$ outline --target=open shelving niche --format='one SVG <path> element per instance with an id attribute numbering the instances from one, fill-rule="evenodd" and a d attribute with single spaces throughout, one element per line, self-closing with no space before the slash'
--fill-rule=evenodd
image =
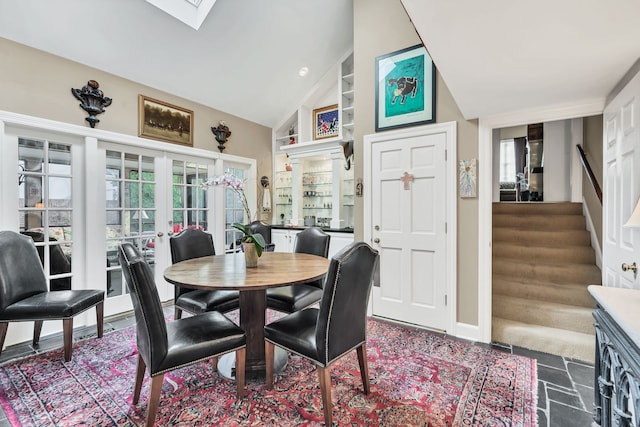
<path id="1" fill-rule="evenodd" d="M 295 112 L 281 122 L 273 131 L 274 208 L 273 224 L 300 226 L 305 225 L 305 218 L 315 217 L 315 225 L 337 229 L 353 228 L 354 190 L 353 168 L 345 170 L 346 163 L 342 144 L 353 139 L 354 119 L 354 78 L 353 53 L 349 52 L 335 65 L 304 99 Z M 340 128 L 337 136 L 319 140 L 313 140 L 313 126 L 312 113 L 314 109 L 334 104 L 338 105 Z"/>

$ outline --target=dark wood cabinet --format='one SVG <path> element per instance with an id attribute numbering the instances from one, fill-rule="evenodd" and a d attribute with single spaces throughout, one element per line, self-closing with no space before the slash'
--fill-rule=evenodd
<path id="1" fill-rule="evenodd" d="M 594 312 L 596 339 L 594 399 L 594 420 L 602 427 L 614 427 L 640 426 L 640 317 L 637 313 L 640 309 L 640 291 L 628 289 L 611 288 L 599 286 L 590 286 L 589 290 L 598 305 Z"/>

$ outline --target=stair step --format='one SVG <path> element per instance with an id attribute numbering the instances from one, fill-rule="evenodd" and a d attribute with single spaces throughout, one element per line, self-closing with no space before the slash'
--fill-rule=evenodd
<path id="1" fill-rule="evenodd" d="M 493 316 L 492 322 L 492 342 L 506 343 L 532 350 L 563 356 L 593 364 L 595 356 L 595 334 L 588 334 L 520 322 Z"/>
<path id="2" fill-rule="evenodd" d="M 574 283 L 591 284 L 601 284 L 601 272 L 599 268 L 592 264 L 558 264 L 529 262 L 510 259 L 493 260 L 493 273 L 504 276 L 519 277 L 525 278 L 537 282 L 548 282 L 558 284 Z"/>
<path id="3" fill-rule="evenodd" d="M 494 294 L 492 300 L 493 310 L 492 312 L 494 316 L 506 319 L 513 320 L 525 323 L 550 327 L 588 334 L 594 333 L 593 324 L 594 320 L 592 316 L 593 309 L 572 305 L 533 300 L 522 298 Z"/>
<path id="4" fill-rule="evenodd" d="M 493 227 L 493 241 L 518 242 L 526 242 L 531 245 L 546 246 L 567 245 L 590 246 L 591 242 L 590 233 L 585 230 L 566 230 L 544 231 L 533 231 L 507 227 Z"/>
<path id="5" fill-rule="evenodd" d="M 546 263 L 566 263 L 595 264 L 595 251 L 589 246 L 559 246 L 555 247 L 531 245 L 526 242 L 517 243 L 501 241 L 498 241 L 493 243 L 493 255 L 494 259 L 510 259 L 525 260 L 529 262 Z"/>
<path id="6" fill-rule="evenodd" d="M 582 203 L 561 202 L 557 203 L 551 202 L 529 202 L 503 203 L 493 203 L 493 214 L 499 214 L 520 213 L 524 214 L 541 215 L 563 214 L 578 215 L 583 215 Z"/>
<path id="7" fill-rule="evenodd" d="M 595 303 L 587 289 L 588 284 L 554 284 L 546 282 L 534 282 L 525 278 L 508 276 L 503 276 L 494 274 L 492 282 L 493 292 L 494 295 L 500 295 L 523 298 L 530 300 L 545 301 L 579 306 L 592 309 L 595 308 Z"/>
<path id="8" fill-rule="evenodd" d="M 583 215 L 568 215 L 564 214 L 560 215 L 557 214 L 551 215 L 546 214 L 534 215 L 528 213 L 524 214 L 493 214 L 493 225 L 496 227 L 510 227 L 534 231 L 547 230 L 586 230 L 586 221 Z"/>

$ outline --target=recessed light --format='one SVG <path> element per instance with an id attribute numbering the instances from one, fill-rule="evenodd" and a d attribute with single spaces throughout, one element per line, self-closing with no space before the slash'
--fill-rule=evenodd
<path id="1" fill-rule="evenodd" d="M 307 75 L 309 70 L 306 66 L 299 69 L 298 74 L 301 77 L 303 77 Z"/>

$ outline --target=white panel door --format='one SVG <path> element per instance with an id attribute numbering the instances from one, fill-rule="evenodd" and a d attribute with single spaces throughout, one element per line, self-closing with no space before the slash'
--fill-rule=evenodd
<path id="1" fill-rule="evenodd" d="M 450 326 L 446 303 L 447 276 L 446 269 L 446 164 L 445 159 L 446 133 L 436 133 L 375 142 L 371 146 L 371 198 L 372 202 L 371 223 L 374 246 L 380 251 L 380 283 L 374 287 L 372 294 L 372 310 L 374 315 L 441 330 L 449 330 Z"/>
<path id="2" fill-rule="evenodd" d="M 631 271 L 623 272 L 621 268 L 622 263 L 632 264 L 634 262 L 640 263 L 640 230 L 622 227 L 631 215 L 640 194 L 640 131 L 638 127 L 640 123 L 640 73 L 631 80 L 605 109 L 603 117 L 604 122 L 603 209 L 603 260 L 602 279 L 605 286 L 640 289 L 636 275 Z"/>

